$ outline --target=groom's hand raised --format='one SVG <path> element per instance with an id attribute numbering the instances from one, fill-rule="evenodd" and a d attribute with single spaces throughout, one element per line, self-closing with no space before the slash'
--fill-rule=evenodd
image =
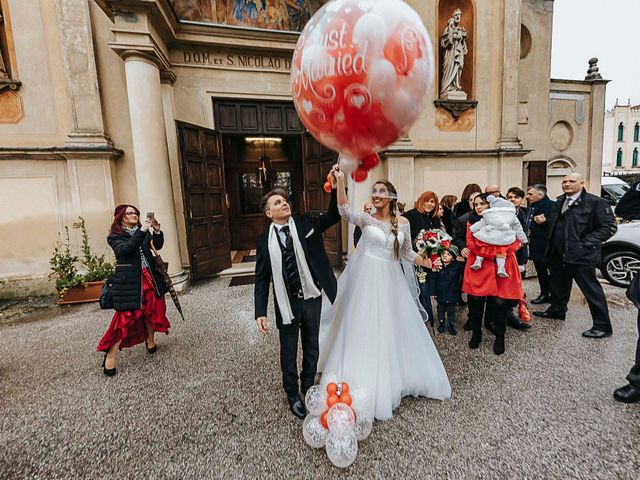
<path id="1" fill-rule="evenodd" d="M 256 322 L 260 331 L 264 334 L 268 334 L 269 332 L 268 324 L 266 315 L 261 317 L 256 318 Z"/>

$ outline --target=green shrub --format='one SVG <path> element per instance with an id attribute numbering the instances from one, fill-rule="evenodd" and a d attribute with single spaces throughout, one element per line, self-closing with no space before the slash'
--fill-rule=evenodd
<path id="1" fill-rule="evenodd" d="M 68 225 L 65 228 L 65 236 L 64 241 L 58 241 L 50 259 L 51 272 L 48 278 L 55 278 L 55 288 L 61 298 L 67 290 L 80 285 L 85 286 L 89 282 L 106 280 L 115 269 L 114 263 L 105 259 L 105 255 L 93 255 L 90 248 L 89 239 L 84 219 L 80 217 L 73 225 L 73 229 L 80 230 L 82 238 L 82 258 L 72 255 Z M 78 264 L 82 267 L 83 273 L 78 272 Z"/>
<path id="2" fill-rule="evenodd" d="M 60 297 L 69 289 L 79 285 L 84 285 L 84 277 L 77 272 L 76 264 L 80 258 L 71 254 L 71 248 L 69 234 L 69 229 L 65 225 L 65 237 L 64 242 L 59 240 L 56 245 L 50 260 L 51 272 L 48 278 L 55 278 L 55 287 Z"/>
<path id="3" fill-rule="evenodd" d="M 106 280 L 115 270 L 115 265 L 111 262 L 105 259 L 105 255 L 93 255 L 90 248 L 89 239 L 86 229 L 84 218 L 79 217 L 78 221 L 73 224 L 73 228 L 81 231 L 82 239 L 82 254 L 83 252 L 81 263 L 86 271 L 84 278 L 86 282 L 90 282 Z"/>

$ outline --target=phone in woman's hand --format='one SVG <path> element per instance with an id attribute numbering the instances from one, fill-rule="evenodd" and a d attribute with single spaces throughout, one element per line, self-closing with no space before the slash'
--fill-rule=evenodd
<path id="1" fill-rule="evenodd" d="M 147 220 L 154 224 L 155 221 L 155 217 L 154 212 L 147 212 L 146 216 Z"/>

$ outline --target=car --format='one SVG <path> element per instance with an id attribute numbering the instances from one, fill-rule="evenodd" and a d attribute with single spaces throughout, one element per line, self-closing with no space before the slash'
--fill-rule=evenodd
<path id="1" fill-rule="evenodd" d="M 611 206 L 615 206 L 622 197 L 630 188 L 629 184 L 623 180 L 614 176 L 603 176 L 601 179 L 601 197 L 608 202 Z"/>
<path id="2" fill-rule="evenodd" d="M 640 272 L 640 220 L 636 220 L 631 222 L 619 224 L 617 233 L 602 245 L 602 262 L 600 270 L 604 278 L 613 285 L 621 287 L 628 287 L 633 277 Z"/>

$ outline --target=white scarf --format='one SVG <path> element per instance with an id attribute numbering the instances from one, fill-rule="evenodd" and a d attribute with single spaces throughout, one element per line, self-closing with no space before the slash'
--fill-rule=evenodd
<path id="1" fill-rule="evenodd" d="M 283 320 L 283 324 L 289 325 L 294 317 L 292 312 L 288 293 L 284 282 L 282 262 L 282 252 L 279 245 L 281 245 L 277 228 L 273 222 L 269 228 L 268 245 L 272 269 L 272 276 L 274 285 L 276 300 Z M 294 220 L 290 216 L 288 224 L 293 243 L 295 256 L 302 287 L 304 299 L 317 298 L 322 294 L 315 285 L 307 263 L 304 251 L 300 242 Z"/>

